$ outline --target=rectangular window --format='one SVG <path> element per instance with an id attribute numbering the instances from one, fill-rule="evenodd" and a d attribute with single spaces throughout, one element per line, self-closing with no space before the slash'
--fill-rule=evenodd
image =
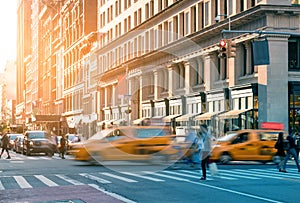
<path id="1" fill-rule="evenodd" d="M 209 23 L 209 12 L 210 14 L 209 9 L 209 2 L 206 2 L 205 5 L 205 12 L 204 10 L 205 14 L 205 25 L 206 27 Z M 226 0 L 225 2 L 227 2 Z"/>
<path id="2" fill-rule="evenodd" d="M 290 38 L 288 44 L 288 68 L 291 70 L 300 70 L 299 59 L 299 43 L 299 39 L 295 38 Z"/>
<path id="3" fill-rule="evenodd" d="M 168 23 L 168 41 L 169 43 L 173 41 L 173 22 L 171 21 L 169 22 Z"/>
<path id="4" fill-rule="evenodd" d="M 134 12 L 134 27 L 138 26 L 137 25 L 137 12 L 138 11 Z"/>
<path id="5" fill-rule="evenodd" d="M 190 35 L 190 13 L 188 12 L 185 13 L 184 22 L 185 20 L 184 25 L 184 36 L 188 35 L 189 33 Z"/>
<path id="6" fill-rule="evenodd" d="M 145 19 L 146 21 L 149 17 L 149 6 L 148 2 L 145 6 Z"/>

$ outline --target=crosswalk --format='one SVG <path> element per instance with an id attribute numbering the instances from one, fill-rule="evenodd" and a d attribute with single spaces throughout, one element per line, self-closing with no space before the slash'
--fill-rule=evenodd
<path id="1" fill-rule="evenodd" d="M 11 161 L 9 162 L 14 162 L 30 160 L 46 160 L 57 159 L 61 159 L 61 157 L 57 154 L 53 154 L 55 155 L 51 157 L 43 155 L 38 155 L 28 156 L 20 154 L 17 154 L 13 152 L 10 152 L 11 159 L 6 159 L 6 157 L 4 156 L 1 158 L 4 160 Z M 73 159 L 73 156 L 69 155 L 65 155 L 65 158 L 68 159 Z"/>
<path id="2" fill-rule="evenodd" d="M 0 190 L 33 188 L 38 187 L 50 187 L 70 185 L 78 185 L 95 184 L 100 185 L 116 183 L 121 181 L 130 184 L 145 183 L 145 181 L 155 182 L 178 181 L 190 182 L 191 183 L 199 180 L 201 172 L 200 170 L 187 170 L 181 169 L 179 170 L 165 170 L 154 172 L 150 171 L 128 172 L 113 171 L 105 172 L 84 173 L 72 174 L 51 174 L 43 175 L 39 174 L 33 175 L 23 175 L 5 176 L 0 174 Z M 289 180 L 300 181 L 300 175 L 296 169 L 289 168 L 289 173 L 280 173 L 274 168 L 260 169 L 255 168 L 251 169 L 233 169 L 229 170 L 219 169 L 219 175 L 213 176 L 208 172 L 206 184 L 211 180 L 217 180 L 236 181 L 243 180 L 254 181 L 266 179 L 284 180 Z"/>

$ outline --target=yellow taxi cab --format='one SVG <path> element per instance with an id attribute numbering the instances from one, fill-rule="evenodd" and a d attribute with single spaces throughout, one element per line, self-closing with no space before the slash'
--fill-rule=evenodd
<path id="1" fill-rule="evenodd" d="M 111 161 L 151 161 L 151 163 L 158 163 L 167 162 L 175 158 L 179 151 L 172 144 L 175 139 L 175 135 L 171 134 L 168 128 L 157 126 L 120 126 L 98 132 L 97 134 L 79 145 L 77 145 L 72 149 L 75 160 L 88 161 L 92 162 Z"/>
<path id="2" fill-rule="evenodd" d="M 232 161 L 259 161 L 264 163 L 272 161 L 276 163 L 278 159 L 276 153 L 277 151 L 274 147 L 278 137 L 279 132 L 284 132 L 281 130 L 275 130 L 255 129 L 238 130 L 234 133 L 231 133 L 225 136 L 218 139 L 216 143 L 213 147 L 212 153 L 210 159 L 213 161 L 220 162 L 226 164 Z"/>

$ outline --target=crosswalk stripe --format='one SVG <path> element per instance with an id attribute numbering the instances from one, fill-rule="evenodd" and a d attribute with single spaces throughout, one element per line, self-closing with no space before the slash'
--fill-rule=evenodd
<path id="1" fill-rule="evenodd" d="M 262 178 L 252 177 L 239 175 L 235 174 L 231 174 L 230 171 L 225 170 L 221 170 L 219 169 L 220 172 L 222 172 L 221 176 L 226 175 L 234 177 L 242 178 L 246 179 L 257 180 Z"/>
<path id="2" fill-rule="evenodd" d="M 20 176 L 13 176 L 13 177 L 21 188 L 32 188 L 32 186 L 28 183 L 24 177 Z"/>
<path id="3" fill-rule="evenodd" d="M 5 189 L 0 179 L 0 190 L 4 190 Z"/>
<path id="4" fill-rule="evenodd" d="M 248 170 L 244 172 L 244 170 L 236 169 L 234 169 L 234 172 L 239 172 L 248 176 L 250 175 L 260 177 L 266 178 L 277 179 L 282 179 L 279 177 L 273 176 L 269 174 L 270 175 L 265 175 L 251 171 Z"/>
<path id="5" fill-rule="evenodd" d="M 150 177 L 141 175 L 135 173 L 125 172 L 120 172 L 123 174 L 133 176 L 140 178 L 149 180 L 157 182 L 162 182 L 165 180 Z"/>
<path id="6" fill-rule="evenodd" d="M 82 183 L 76 180 L 70 178 L 64 175 L 60 175 L 56 174 L 58 175 L 54 175 L 64 180 L 65 181 L 66 181 L 74 185 L 84 185 L 84 183 Z"/>
<path id="7" fill-rule="evenodd" d="M 57 184 L 51 180 L 42 175 L 34 175 L 35 177 L 47 185 L 51 187 L 54 186 L 58 186 L 58 184 Z"/>
<path id="8" fill-rule="evenodd" d="M 188 181 L 188 179 L 181 178 L 167 175 L 163 174 L 161 174 L 149 171 L 144 171 L 142 172 L 148 174 L 162 177 L 176 180 L 181 181 Z"/>
<path id="9" fill-rule="evenodd" d="M 104 173 L 99 173 L 110 177 L 112 177 L 126 182 L 137 182 L 137 181 L 130 179 L 120 176 L 109 173 L 103 172 Z"/>
<path id="10" fill-rule="evenodd" d="M 80 173 L 82 174 L 78 174 L 89 179 L 94 180 L 98 182 L 106 184 L 107 183 L 112 183 L 110 181 L 100 178 L 96 176 L 91 175 L 86 173 Z"/>
<path id="11" fill-rule="evenodd" d="M 200 178 L 200 171 L 198 171 L 197 176 L 195 176 L 184 174 L 171 171 L 163 171 L 164 173 L 168 173 L 178 175 L 189 177 L 196 178 Z M 238 179 L 230 177 L 218 176 L 213 176 L 208 173 L 207 172 L 207 176 L 210 177 L 217 177 L 223 179 L 232 180 L 236 180 Z"/>
<path id="12" fill-rule="evenodd" d="M 272 176 L 285 177 L 285 178 L 288 177 L 298 179 L 300 179 L 300 177 L 298 177 L 293 174 L 284 173 L 276 171 L 269 171 L 264 170 L 260 169 L 249 169 L 252 171 L 256 173 L 260 173 L 262 174 L 269 175 L 270 173 L 271 172 L 272 174 Z"/>

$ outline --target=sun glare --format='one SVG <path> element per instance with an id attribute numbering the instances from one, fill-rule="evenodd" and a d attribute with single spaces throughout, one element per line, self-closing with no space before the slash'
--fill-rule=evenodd
<path id="1" fill-rule="evenodd" d="M 12 0 L 8 1 L 1 0 L 0 3 L 0 25 L 1 29 L 0 36 L 0 72 L 3 72 L 5 65 L 8 60 L 15 60 L 16 52 L 16 44 L 17 16 L 17 9 L 16 11 L 17 2 L 16 0 Z"/>

